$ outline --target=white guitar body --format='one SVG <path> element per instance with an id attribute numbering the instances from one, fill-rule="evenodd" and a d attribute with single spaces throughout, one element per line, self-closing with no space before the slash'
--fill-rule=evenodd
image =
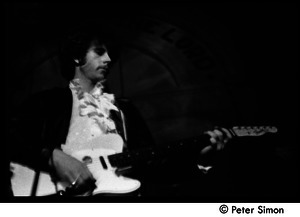
<path id="1" fill-rule="evenodd" d="M 97 188 L 94 190 L 93 194 L 108 193 L 116 193 L 114 194 L 127 193 L 132 192 L 139 188 L 141 184 L 138 180 L 127 178 L 123 176 L 117 176 L 115 172 L 117 168 L 113 168 L 110 164 L 107 158 L 108 155 L 117 154 L 113 150 L 101 149 L 96 149 L 92 150 L 82 150 L 77 152 L 72 155 L 76 158 L 81 161 L 86 156 L 91 157 L 93 162 L 87 165 L 90 171 L 93 175 L 96 180 L 96 184 Z M 99 156 L 103 157 L 103 158 L 107 167 L 108 168 L 104 168 L 100 160 Z"/>
<path id="2" fill-rule="evenodd" d="M 108 135 L 107 137 L 102 139 L 102 142 L 98 144 L 96 148 L 92 148 L 88 146 L 88 148 L 73 152 L 71 156 L 85 163 L 84 158 L 89 158 L 90 163 L 86 163 L 88 168 L 96 180 L 96 184 L 97 188 L 93 191 L 93 195 L 104 193 L 120 194 L 133 192 L 138 189 L 141 185 L 139 181 L 122 176 L 118 176 L 115 172 L 117 168 L 112 167 L 107 157 L 109 155 L 118 153 L 122 151 L 123 143 Z M 13 192 L 15 196 L 30 196 L 34 180 L 35 173 L 32 169 L 16 163 L 11 163 L 11 166 L 13 174 L 11 181 Z M 52 181 L 50 176 L 48 173 L 40 172 L 36 193 L 36 196 L 45 196 L 57 193 L 57 191 L 65 189 L 69 184 L 59 183 L 56 186 Z M 110 145 L 111 141 L 113 141 L 114 145 Z M 114 148 L 109 150 L 107 147 Z M 102 162 L 100 161 L 100 157 L 102 158 Z"/>

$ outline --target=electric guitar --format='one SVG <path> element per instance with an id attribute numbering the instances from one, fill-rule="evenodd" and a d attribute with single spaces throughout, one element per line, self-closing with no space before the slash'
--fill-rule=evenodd
<path id="1" fill-rule="evenodd" d="M 92 194 L 94 195 L 103 193 L 122 194 L 133 192 L 139 188 L 142 184 L 137 180 L 120 175 L 122 171 L 130 168 L 140 162 L 146 162 L 164 156 L 169 152 L 176 151 L 180 151 L 182 147 L 189 148 L 196 146 L 200 147 L 204 137 L 199 137 L 183 141 L 170 145 L 158 148 L 154 147 L 137 150 L 130 152 L 121 152 L 124 143 L 118 142 L 112 147 L 102 143 L 91 149 L 86 149 L 74 152 L 72 156 L 85 163 L 96 180 L 96 188 Z M 45 196 L 58 193 L 56 192 L 63 191 L 67 188 L 68 183 L 53 183 L 49 174 L 44 172 L 37 172 L 27 167 L 11 161 L 11 167 L 13 174 L 11 181 L 13 192 L 15 196 Z M 237 137 L 246 136 L 260 136 L 269 133 L 275 133 L 278 131 L 276 127 L 270 126 L 262 126 L 258 127 L 234 127 L 228 130 L 232 135 Z M 210 141 L 207 137 L 205 141 Z"/>

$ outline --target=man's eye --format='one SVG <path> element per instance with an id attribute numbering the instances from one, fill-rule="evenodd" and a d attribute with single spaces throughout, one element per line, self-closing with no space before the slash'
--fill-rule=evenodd
<path id="1" fill-rule="evenodd" d="M 95 52 L 99 55 L 103 55 L 106 51 L 106 49 L 102 48 L 99 48 L 95 49 Z"/>

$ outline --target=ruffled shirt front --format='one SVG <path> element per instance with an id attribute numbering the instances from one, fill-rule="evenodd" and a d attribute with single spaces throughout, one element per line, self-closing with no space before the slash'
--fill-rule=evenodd
<path id="1" fill-rule="evenodd" d="M 71 154 L 75 151 L 85 149 L 97 147 L 100 142 L 103 143 L 102 140 L 107 140 L 107 146 L 110 146 L 110 143 L 115 143 L 114 139 L 120 140 L 121 138 L 117 133 L 116 127 L 114 122 L 109 115 L 111 110 L 119 111 L 117 107 L 114 104 L 114 94 L 103 93 L 103 87 L 101 83 L 97 83 L 93 89 L 90 93 L 83 91 L 81 87 L 78 79 L 75 79 L 70 82 L 69 86 L 72 92 L 73 98 L 73 102 L 72 115 L 68 134 L 66 144 L 62 146 L 64 152 Z"/>

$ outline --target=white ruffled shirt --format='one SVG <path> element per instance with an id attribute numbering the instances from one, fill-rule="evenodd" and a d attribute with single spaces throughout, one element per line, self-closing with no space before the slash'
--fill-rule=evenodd
<path id="1" fill-rule="evenodd" d="M 113 110 L 119 111 L 117 107 L 114 104 L 114 95 L 112 94 L 104 93 L 102 84 L 100 82 L 96 84 L 93 90 L 89 93 L 83 91 L 81 87 L 78 79 L 75 79 L 70 82 L 69 86 L 72 92 L 73 98 L 72 116 L 71 118 L 69 130 L 65 145 L 62 146 L 63 151 L 66 153 L 71 154 L 76 151 L 88 148 L 92 148 L 98 144 L 100 139 L 103 139 L 104 135 L 113 134 L 117 135 L 121 138 L 117 133 L 116 128 L 114 121 L 110 117 L 110 111 Z"/>

